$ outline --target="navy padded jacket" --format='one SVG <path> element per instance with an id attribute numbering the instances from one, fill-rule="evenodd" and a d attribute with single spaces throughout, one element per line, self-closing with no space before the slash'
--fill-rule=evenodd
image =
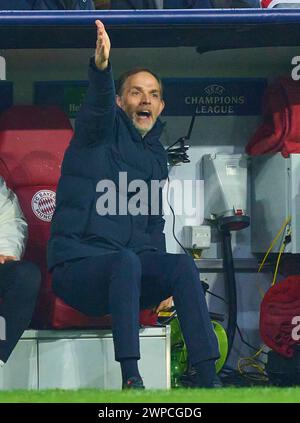
<path id="1" fill-rule="evenodd" d="M 121 201 L 128 203 L 136 192 L 127 192 L 119 182 L 119 172 L 126 172 L 127 183 L 137 180 L 145 181 L 148 195 L 150 195 L 151 180 L 161 181 L 167 178 L 167 155 L 159 139 L 163 126 L 159 119 L 143 139 L 124 111 L 116 105 L 114 83 L 110 64 L 106 71 L 100 71 L 96 68 L 92 59 L 89 71 L 90 84 L 84 102 L 76 119 L 74 136 L 65 154 L 62 167 L 62 172 L 57 191 L 56 208 L 52 222 L 50 240 L 48 246 L 48 263 L 50 271 L 57 264 L 74 259 L 97 255 L 124 247 L 129 248 L 137 253 L 143 250 L 165 250 L 164 221 L 162 214 L 161 188 L 158 195 L 151 199 L 159 213 L 153 214 L 118 214 L 100 215 L 97 211 L 97 204 L 104 198 L 97 186 L 99 181 L 108 180 L 114 182 L 116 189 L 117 211 Z"/>

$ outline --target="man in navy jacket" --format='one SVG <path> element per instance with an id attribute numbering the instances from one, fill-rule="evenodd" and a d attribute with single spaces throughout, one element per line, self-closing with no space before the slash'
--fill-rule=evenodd
<path id="1" fill-rule="evenodd" d="M 95 316 L 110 313 L 112 317 L 112 327 L 116 359 L 121 364 L 123 388 L 144 388 L 137 364 L 140 357 L 139 344 L 139 310 L 158 305 L 158 309 L 164 308 L 166 299 L 173 296 L 175 305 L 189 354 L 190 361 L 197 371 L 197 386 L 213 387 L 215 378 L 215 361 L 219 355 L 217 340 L 212 328 L 202 287 L 196 267 L 192 258 L 184 254 L 169 254 L 165 252 L 164 227 L 161 199 L 162 185 L 152 194 L 152 183 L 165 180 L 167 176 L 167 159 L 165 151 L 159 140 L 163 125 L 158 118 L 164 107 L 161 83 L 157 76 L 147 69 L 135 69 L 126 73 L 120 78 L 116 97 L 109 55 L 110 51 L 110 41 L 103 24 L 97 19 L 97 41 L 95 57 L 91 59 L 89 70 L 90 83 L 84 103 L 76 119 L 75 134 L 64 157 L 61 178 L 58 185 L 56 210 L 53 218 L 48 251 L 49 270 L 53 272 L 53 289 L 66 303 L 86 314 Z"/>

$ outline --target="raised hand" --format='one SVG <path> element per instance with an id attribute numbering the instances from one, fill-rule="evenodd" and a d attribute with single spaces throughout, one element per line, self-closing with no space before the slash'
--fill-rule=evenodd
<path id="1" fill-rule="evenodd" d="M 98 69 L 103 70 L 107 68 L 108 64 L 109 57 L 111 44 L 110 41 L 109 37 L 102 22 L 100 20 L 96 20 L 95 23 L 97 27 L 97 38 L 95 54 L 95 63 Z"/>

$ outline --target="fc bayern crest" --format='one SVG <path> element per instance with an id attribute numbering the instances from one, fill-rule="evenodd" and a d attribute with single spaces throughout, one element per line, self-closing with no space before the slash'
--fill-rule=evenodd
<path id="1" fill-rule="evenodd" d="M 54 191 L 48 190 L 41 190 L 37 192 L 36 192 L 32 199 L 31 203 L 32 209 L 34 213 L 37 217 L 43 221 L 49 222 L 53 219 L 52 218 L 55 208 L 56 193 Z"/>

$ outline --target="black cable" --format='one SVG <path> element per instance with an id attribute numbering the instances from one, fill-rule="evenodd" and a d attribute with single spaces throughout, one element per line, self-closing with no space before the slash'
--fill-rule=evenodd
<path id="1" fill-rule="evenodd" d="M 224 298 L 216 294 L 215 294 L 208 290 L 206 290 L 207 293 L 221 300 L 227 305 L 228 303 Z"/>
<path id="2" fill-rule="evenodd" d="M 179 139 L 172 144 L 166 148 L 167 153 L 174 145 L 175 145 L 182 140 L 180 139 L 182 138 Z"/>
<path id="3" fill-rule="evenodd" d="M 186 152 L 188 150 L 189 146 L 190 145 L 185 145 L 185 139 L 183 138 L 178 140 L 167 149 L 168 162 L 171 166 L 175 166 L 181 163 L 189 163 L 190 161 L 188 156 Z M 174 148 L 173 146 L 178 143 L 180 143 L 180 146 Z"/>
<path id="4" fill-rule="evenodd" d="M 246 341 L 244 339 L 242 335 L 242 333 L 238 325 L 236 325 L 236 328 L 240 337 L 242 342 L 250 348 L 256 351 L 260 349 L 260 347 L 255 347 Z M 267 353 L 263 351 L 260 353 L 267 355 Z"/>
<path id="5" fill-rule="evenodd" d="M 194 125 L 196 116 L 197 114 L 197 107 L 196 105 L 189 127 L 187 135 L 180 138 L 168 147 L 167 147 L 166 151 L 168 156 L 168 160 L 171 166 L 172 165 L 176 165 L 180 163 L 189 163 L 190 161 L 188 156 L 186 152 L 189 148 L 189 145 L 184 144 L 190 139 Z M 173 148 L 176 144 L 179 144 L 179 147 Z"/>
<path id="6" fill-rule="evenodd" d="M 187 136 L 182 137 L 180 138 L 172 144 L 165 150 L 168 151 L 175 145 L 180 142 L 184 144 L 185 142 L 186 141 L 190 139 L 192 132 L 196 116 L 196 113 L 197 107 L 196 107 L 190 123 Z M 188 148 L 187 146 L 186 150 Z"/>
<path id="7" fill-rule="evenodd" d="M 168 147 L 167 147 L 166 151 L 170 153 L 171 148 L 178 143 L 180 143 L 180 147 L 175 149 L 174 154 L 175 152 L 175 160 L 177 156 L 177 161 L 172 159 L 174 165 L 181 162 L 185 163 L 189 163 L 190 161 L 186 152 L 190 146 L 185 146 L 185 141 L 189 140 L 191 136 L 194 125 L 197 112 L 197 107 L 196 105 L 189 127 L 188 132 L 186 136 L 180 138 Z M 176 241 L 187 255 L 190 255 L 188 251 L 183 246 L 177 238 L 175 234 L 175 213 L 169 201 L 169 190 L 170 180 L 168 175 L 167 202 L 171 210 L 173 217 L 172 231 L 174 238 Z"/>
<path id="8" fill-rule="evenodd" d="M 256 351 L 260 348 L 259 347 L 255 347 L 248 342 L 244 339 L 241 331 L 238 325 L 239 324 L 236 324 L 236 328 L 240 337 L 241 341 L 250 348 Z M 219 299 L 225 303 L 227 306 L 228 304 L 228 302 L 222 297 L 216 294 L 215 294 L 208 290 L 206 290 L 207 293 Z M 268 355 L 267 354 L 267 353 L 263 351 L 262 350 L 262 354 Z"/>
<path id="9" fill-rule="evenodd" d="M 243 376 L 236 370 L 230 370 L 223 372 L 223 368 L 219 375 L 222 381 L 224 387 L 225 386 L 230 386 L 245 387 L 258 385 L 263 386 L 267 385 L 267 381 L 261 380 L 261 376 L 263 376 L 258 372 L 245 372 Z"/>
<path id="10" fill-rule="evenodd" d="M 174 238 L 176 241 L 184 251 L 187 255 L 190 255 L 188 251 L 183 246 L 178 239 L 175 234 L 175 214 L 173 209 L 169 201 L 169 192 L 170 180 L 168 175 L 167 181 L 168 179 L 167 197 L 167 202 L 171 210 L 173 217 L 172 231 L 173 233 Z"/>
<path id="11" fill-rule="evenodd" d="M 195 122 L 196 114 L 197 106 L 195 109 L 194 115 L 192 117 L 189 128 L 187 136 L 183 139 L 185 140 L 189 140 L 191 136 L 193 128 Z"/>

